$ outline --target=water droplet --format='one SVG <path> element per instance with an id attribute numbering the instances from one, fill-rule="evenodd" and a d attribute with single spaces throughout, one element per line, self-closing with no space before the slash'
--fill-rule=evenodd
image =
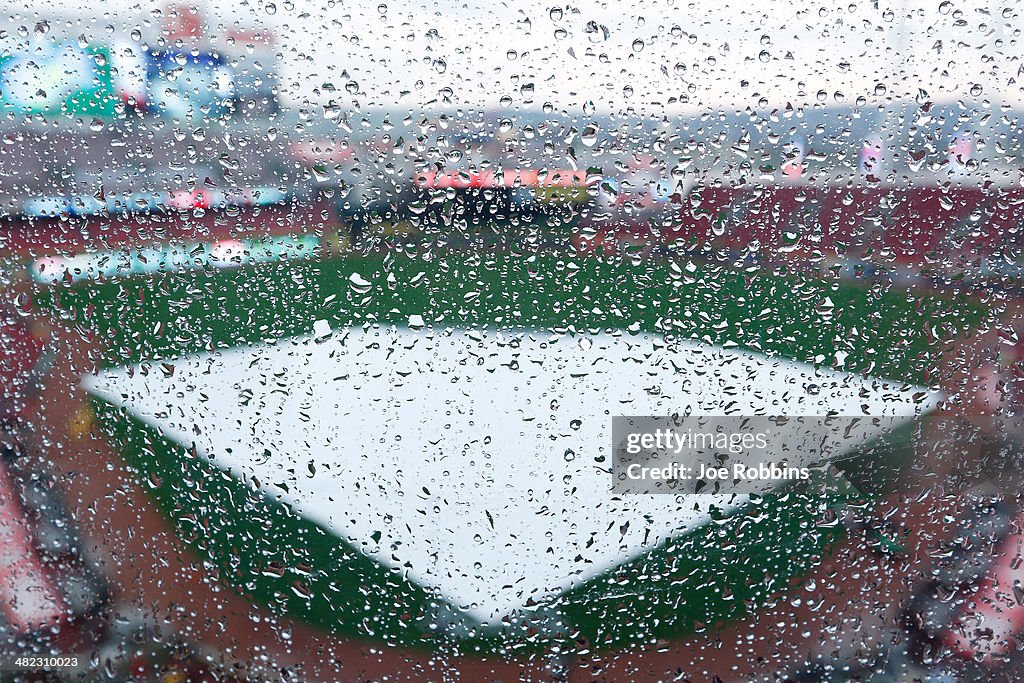
<path id="1" fill-rule="evenodd" d="M 606 41 L 610 35 L 610 31 L 606 26 L 598 24 L 594 21 L 588 21 L 584 28 L 584 33 L 588 34 L 590 41 L 596 43 Z"/>
<path id="2" fill-rule="evenodd" d="M 354 292 L 361 294 L 369 292 L 373 284 L 367 280 L 359 273 L 353 273 L 349 278 L 350 285 Z"/>
<path id="3" fill-rule="evenodd" d="M 334 120 L 340 117 L 342 109 L 334 100 L 332 100 L 323 106 L 324 118 L 328 120 Z"/>
<path id="4" fill-rule="evenodd" d="M 599 128 L 596 123 L 586 124 L 581 133 L 581 140 L 584 145 L 591 148 L 597 140 Z"/>
<path id="5" fill-rule="evenodd" d="M 32 312 L 32 301 L 30 295 L 25 292 L 20 292 L 15 296 L 14 301 L 18 314 L 24 316 L 29 316 Z"/>

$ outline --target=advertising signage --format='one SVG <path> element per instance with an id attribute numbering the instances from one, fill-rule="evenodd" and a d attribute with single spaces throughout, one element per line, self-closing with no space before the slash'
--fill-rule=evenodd
<path id="1" fill-rule="evenodd" d="M 215 118 L 229 113 L 235 88 L 233 71 L 220 55 L 213 53 L 200 53 L 176 51 L 162 51 L 149 53 L 147 68 L 148 107 L 168 117 L 198 119 Z"/>
<path id="2" fill-rule="evenodd" d="M 0 57 L 0 105 L 6 110 L 26 114 L 108 117 L 113 115 L 116 98 L 111 75 L 109 51 L 105 47 L 89 46 L 84 47 L 68 42 L 41 44 L 25 52 L 19 52 Z"/>

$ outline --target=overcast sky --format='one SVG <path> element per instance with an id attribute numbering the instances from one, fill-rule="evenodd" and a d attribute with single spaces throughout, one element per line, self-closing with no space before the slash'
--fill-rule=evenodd
<path id="1" fill-rule="evenodd" d="M 932 100 L 1016 105 L 1024 102 L 1021 38 L 1024 12 L 1018 2 L 944 1 L 856 2 L 817 4 L 771 0 L 713 1 L 653 0 L 575 5 L 575 10 L 546 1 L 492 2 L 469 0 L 435 9 L 432 3 L 400 0 L 310 2 L 278 0 L 227 0 L 202 5 L 214 34 L 232 26 L 267 26 L 276 31 L 284 95 L 291 101 L 335 99 L 341 105 L 423 107 L 450 94 L 451 104 L 475 108 L 538 107 L 547 102 L 560 109 L 581 112 L 592 102 L 596 114 L 625 113 L 629 107 L 645 113 L 689 109 L 758 107 L 762 98 L 771 106 L 805 106 L 817 101 L 854 103 L 861 96 L 869 106 L 889 99 L 914 98 L 922 88 Z M 99 39 L 125 39 L 144 17 L 153 20 L 163 3 L 106 2 L 87 20 L 78 1 L 57 0 L 41 15 L 23 3 L 2 3 L 10 29 L 33 25 L 40 16 L 70 18 L 73 25 L 54 28 Z M 314 89 L 328 82 L 337 92 L 314 96 Z"/>

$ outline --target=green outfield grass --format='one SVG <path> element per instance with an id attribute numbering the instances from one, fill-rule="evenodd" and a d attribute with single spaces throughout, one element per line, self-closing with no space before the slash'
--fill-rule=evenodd
<path id="1" fill-rule="evenodd" d="M 406 325 L 414 314 L 439 330 L 448 327 L 531 328 L 566 333 L 606 330 L 650 331 L 836 367 L 836 351 L 847 353 L 842 369 L 922 384 L 959 333 L 975 328 L 984 318 L 985 307 L 965 296 L 943 296 L 925 291 L 889 290 L 837 281 L 826 282 L 798 275 L 780 276 L 763 270 L 749 273 L 725 267 L 653 259 L 637 265 L 585 257 L 569 258 L 546 254 L 527 257 L 504 252 L 480 255 L 454 252 L 422 257 L 354 257 L 323 261 L 272 264 L 231 271 L 187 272 L 55 288 L 42 292 L 38 305 L 93 332 L 103 347 L 105 364 L 120 365 L 183 354 L 211 347 L 230 347 L 311 332 L 315 321 L 323 319 L 335 327 L 372 323 Z"/>

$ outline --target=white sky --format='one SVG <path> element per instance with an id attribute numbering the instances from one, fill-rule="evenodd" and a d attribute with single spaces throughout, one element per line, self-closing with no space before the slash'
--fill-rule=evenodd
<path id="1" fill-rule="evenodd" d="M 868 105 L 917 95 L 921 87 L 931 100 L 1020 105 L 1024 101 L 1021 39 L 1024 11 L 1018 1 L 880 0 L 877 10 L 871 1 L 795 4 L 782 0 L 687 2 L 680 0 L 647 0 L 579 5 L 572 11 L 549 0 L 495 1 L 470 0 L 441 7 L 417 0 L 322 1 L 282 0 L 224 0 L 203 6 L 213 30 L 235 23 L 247 27 L 265 25 L 276 31 L 285 96 L 291 101 L 335 99 L 340 106 L 401 106 L 420 110 L 450 88 L 452 104 L 476 108 L 537 107 L 549 101 L 557 108 L 580 112 L 589 100 L 598 114 L 616 114 L 632 107 L 645 114 L 681 108 L 671 97 L 693 109 L 757 107 L 763 97 L 771 106 L 809 105 L 822 96 L 830 103 L 865 98 Z M 90 21 L 65 29 L 97 38 L 123 39 L 164 4 L 112 0 Z M 0 2 L 10 27 L 33 26 L 39 10 L 22 3 Z M 44 17 L 84 17 L 79 1 L 59 0 L 48 5 Z M 314 95 L 314 89 L 328 82 L 338 89 L 333 95 Z M 354 95 L 345 90 L 344 70 L 359 86 Z"/>

